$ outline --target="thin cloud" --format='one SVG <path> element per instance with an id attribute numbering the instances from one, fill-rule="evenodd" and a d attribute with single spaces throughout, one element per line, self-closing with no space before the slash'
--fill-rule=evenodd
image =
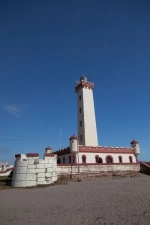
<path id="1" fill-rule="evenodd" d="M 3 108 L 6 112 L 15 116 L 19 116 L 19 115 L 21 112 L 20 108 L 14 105 L 4 105 Z"/>
<path id="2" fill-rule="evenodd" d="M 6 154 L 10 152 L 10 149 L 8 148 L 0 147 L 0 154 Z"/>

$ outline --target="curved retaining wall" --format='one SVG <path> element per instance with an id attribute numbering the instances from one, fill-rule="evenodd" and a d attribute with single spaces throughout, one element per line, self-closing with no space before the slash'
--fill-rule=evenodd
<path id="1" fill-rule="evenodd" d="M 46 184 L 50 184 L 56 181 L 57 179 L 57 155 L 51 153 L 47 154 L 44 155 L 44 159 L 39 159 L 39 154 L 35 153 L 31 153 L 25 155 L 21 154 L 15 155 L 14 170 L 13 168 L 12 186 L 15 187 L 25 187 L 41 185 Z"/>

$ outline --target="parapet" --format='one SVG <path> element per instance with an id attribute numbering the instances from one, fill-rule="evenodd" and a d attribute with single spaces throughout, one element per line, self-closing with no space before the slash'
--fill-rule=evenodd
<path id="1" fill-rule="evenodd" d="M 58 156 L 65 155 L 70 153 L 70 147 L 66 147 L 68 148 L 61 149 L 54 152 L 54 154 L 57 154 Z"/>

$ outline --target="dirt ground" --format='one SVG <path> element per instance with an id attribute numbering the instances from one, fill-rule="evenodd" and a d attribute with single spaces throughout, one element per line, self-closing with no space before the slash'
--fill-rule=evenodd
<path id="1" fill-rule="evenodd" d="M 140 174 L 138 177 L 129 177 L 121 178 L 117 177 L 95 178 L 91 178 L 85 179 L 80 182 L 72 181 L 65 184 L 43 188 L 23 189 L 17 189 L 13 188 L 0 190 L 0 224 L 3 225 L 103 225 L 118 225 L 150 225 L 150 176 Z"/>

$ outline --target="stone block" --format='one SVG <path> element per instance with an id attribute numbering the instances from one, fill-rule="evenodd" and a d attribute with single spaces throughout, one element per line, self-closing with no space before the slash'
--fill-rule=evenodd
<path id="1" fill-rule="evenodd" d="M 27 173 L 27 167 L 20 167 L 20 173 L 24 173 L 22 174 Z"/>
<path id="2" fill-rule="evenodd" d="M 48 163 L 48 159 L 43 160 L 45 159 L 41 160 L 39 160 L 39 164 L 47 164 Z"/>
<path id="3" fill-rule="evenodd" d="M 27 169 L 27 174 L 36 174 L 37 173 L 37 169 L 34 169 L 30 168 L 32 169 Z"/>
<path id="4" fill-rule="evenodd" d="M 20 181 L 20 187 L 25 187 L 36 186 L 36 181 Z"/>
<path id="5" fill-rule="evenodd" d="M 42 185 L 48 184 L 51 182 L 49 181 L 50 182 L 44 181 L 37 181 L 37 185 L 41 185 L 44 184 Z"/>
<path id="6" fill-rule="evenodd" d="M 53 166 L 57 166 L 57 162 L 53 160 Z"/>
<path id="7" fill-rule="evenodd" d="M 57 177 L 52 177 L 52 183 L 56 181 L 57 181 Z"/>
<path id="8" fill-rule="evenodd" d="M 20 167 L 18 166 L 23 167 L 25 166 L 26 168 L 28 164 L 28 161 L 24 161 L 18 160 L 16 162 L 15 160 L 14 166 L 16 167 Z"/>
<path id="9" fill-rule="evenodd" d="M 47 168 L 47 172 L 53 172 L 53 168 L 51 167 L 52 168 Z"/>
<path id="10" fill-rule="evenodd" d="M 34 165 L 34 159 L 28 158 L 28 164 L 30 165 Z"/>
<path id="11" fill-rule="evenodd" d="M 38 173 L 37 176 L 38 179 L 39 177 L 42 178 L 44 177 L 45 179 L 45 173 Z"/>
<path id="12" fill-rule="evenodd" d="M 57 176 L 57 172 L 53 171 L 52 176 Z"/>
<path id="13" fill-rule="evenodd" d="M 15 167 L 13 170 L 13 174 L 21 173 L 20 172 L 20 167 Z"/>
<path id="14" fill-rule="evenodd" d="M 37 182 L 44 182 L 45 181 L 45 177 L 38 177 Z"/>
<path id="15" fill-rule="evenodd" d="M 52 159 L 54 158 L 50 157 L 52 158 L 46 158 L 48 159 L 48 163 L 51 164 L 52 164 Z"/>
<path id="16" fill-rule="evenodd" d="M 53 164 L 53 171 L 57 171 L 57 166 L 54 166 Z"/>
<path id="17" fill-rule="evenodd" d="M 30 165 L 32 164 L 28 165 L 28 169 L 36 169 L 37 167 L 37 165 Z"/>
<path id="18" fill-rule="evenodd" d="M 44 168 L 45 168 L 45 164 L 37 164 L 37 169 Z"/>
<path id="19" fill-rule="evenodd" d="M 36 173 L 45 173 L 45 168 L 38 168 L 37 170 L 36 168 Z"/>
<path id="20" fill-rule="evenodd" d="M 45 173 L 45 176 L 48 177 L 52 177 L 53 175 L 53 173 L 51 172 L 47 173 Z"/>
<path id="21" fill-rule="evenodd" d="M 12 180 L 11 186 L 14 187 L 20 187 L 21 183 L 21 181 L 14 181 Z"/>
<path id="22" fill-rule="evenodd" d="M 26 177 L 26 179 L 24 180 L 29 181 L 36 181 L 37 176 L 34 174 L 27 174 Z"/>
<path id="23" fill-rule="evenodd" d="M 20 173 L 16 174 L 13 174 L 13 180 L 20 181 L 25 180 L 26 174 L 27 173 L 23 174 L 18 174 Z"/>
<path id="24" fill-rule="evenodd" d="M 51 164 L 45 164 L 45 168 L 52 168 L 54 166 Z"/>

